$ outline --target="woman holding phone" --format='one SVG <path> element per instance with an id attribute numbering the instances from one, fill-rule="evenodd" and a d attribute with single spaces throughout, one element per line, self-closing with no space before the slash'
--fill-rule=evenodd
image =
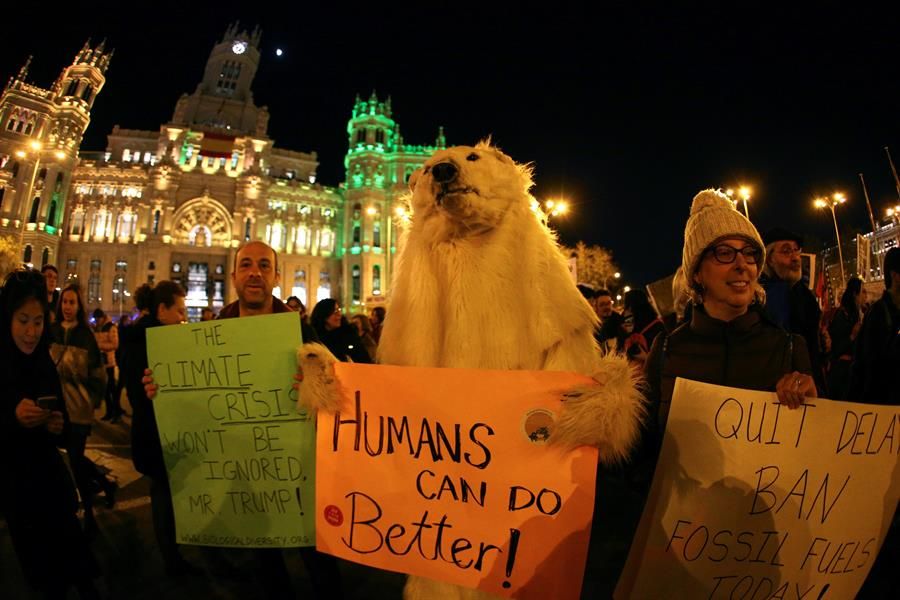
<path id="1" fill-rule="evenodd" d="M 46 598 L 65 598 L 69 588 L 74 584 L 82 598 L 97 598 L 98 594 L 92 580 L 99 574 L 99 569 L 77 520 L 77 496 L 67 469 L 57 448 L 63 441 L 69 422 L 58 376 L 49 353 L 49 311 L 43 275 L 33 270 L 18 270 L 8 275 L 0 294 L 0 353 L 4 358 L 0 364 L 0 510 L 5 516 L 12 541 L 26 580 Z"/>

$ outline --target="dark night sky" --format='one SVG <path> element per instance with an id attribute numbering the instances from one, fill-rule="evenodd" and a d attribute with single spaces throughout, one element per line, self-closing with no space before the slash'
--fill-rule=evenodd
<path id="1" fill-rule="evenodd" d="M 392 95 L 394 114 L 407 143 L 432 143 L 441 124 L 451 144 L 471 144 L 487 134 L 518 162 L 535 162 L 538 198 L 565 195 L 574 203 L 574 215 L 557 223 L 564 243 L 582 240 L 611 248 L 629 284 L 645 283 L 671 273 L 680 261 L 683 229 L 693 194 L 705 187 L 726 187 L 743 181 L 755 188 L 749 214 L 761 231 L 779 223 L 830 242 L 834 234 L 830 216 L 810 207 L 813 196 L 843 190 L 850 199 L 837 213 L 840 226 L 865 228 L 868 221 L 857 172 L 864 172 L 876 214 L 899 201 L 883 148 L 887 144 L 900 162 L 898 8 L 861 8 L 829 2 L 806 8 L 734 2 L 675 8 L 614 2 L 591 8 L 548 2 L 540 9 L 523 9 L 523 2 L 488 8 L 488 3 L 429 3 L 427 8 L 374 3 L 296 3 L 253 10 L 250 3 L 183 3 L 176 5 L 119 2 L 90 4 L 95 12 L 80 15 L 56 8 L 47 30 L 5 28 L 0 41 L 0 77 L 13 75 L 28 54 L 35 54 L 30 81 L 47 88 L 89 36 L 117 49 L 82 149 L 101 150 L 113 125 L 150 130 L 169 120 L 179 94 L 194 92 L 210 50 L 233 19 L 263 28 L 261 65 L 254 84 L 256 102 L 271 109 L 269 133 L 279 147 L 319 153 L 319 182 L 334 186 L 342 180 L 347 124 L 355 94 Z"/>

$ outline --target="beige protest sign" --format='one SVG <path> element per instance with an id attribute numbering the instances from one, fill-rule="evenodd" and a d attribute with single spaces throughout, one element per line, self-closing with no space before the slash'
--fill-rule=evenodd
<path id="1" fill-rule="evenodd" d="M 338 364 L 336 374 L 349 396 L 345 409 L 333 415 L 318 415 L 316 502 L 318 549 L 350 560 L 388 570 L 410 573 L 516 598 L 578 599 L 584 569 L 594 496 L 597 450 L 585 447 L 567 453 L 547 445 L 563 392 L 592 380 L 572 373 L 444 369 Z"/>
<path id="2" fill-rule="evenodd" d="M 778 404 L 774 393 L 750 391 L 678 379 L 651 493 L 625 569 L 616 591 L 616 598 L 705 598 L 786 599 L 853 598 L 870 570 L 895 511 L 900 490 L 897 455 L 900 450 L 900 421 L 896 407 L 812 399 L 795 411 Z"/>

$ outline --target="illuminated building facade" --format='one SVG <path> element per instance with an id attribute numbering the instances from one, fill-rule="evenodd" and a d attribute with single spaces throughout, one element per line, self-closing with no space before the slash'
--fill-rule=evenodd
<path id="1" fill-rule="evenodd" d="M 260 59 L 258 29 L 248 34 L 232 26 L 212 50 L 197 90 L 178 98 L 171 120 L 154 132 L 114 127 L 105 152 L 76 152 L 89 119 L 90 103 L 100 90 L 110 55 L 86 47 L 47 92 L 24 83 L 27 67 L 11 80 L 0 100 L 0 116 L 4 124 L 0 156 L 8 157 L 0 173 L 0 183 L 5 191 L 0 213 L 1 233 L 16 235 L 23 239 L 24 262 L 57 264 L 61 281 L 80 280 L 89 308 L 99 306 L 115 315 L 130 308 L 129 294 L 141 283 L 172 279 L 185 286 L 190 318 L 198 319 L 201 307 L 217 309 L 235 299 L 229 276 L 237 247 L 246 240 L 264 240 L 279 252 L 280 282 L 274 293 L 281 298 L 296 295 L 307 305 L 332 296 L 353 312 L 382 303 L 388 290 L 395 239 L 395 219 L 401 215 L 409 175 L 446 141 L 440 131 L 434 146 L 406 146 L 392 117 L 390 99 L 381 103 L 374 94 L 367 100 L 356 99 L 347 128 L 346 181 L 335 188 L 317 182 L 317 154 L 276 148 L 267 131 L 269 112 L 254 103 L 251 87 Z M 73 97 L 58 95 L 74 78 L 80 81 Z M 64 141 L 55 122 L 74 121 Z M 29 136 L 24 132 L 34 111 L 38 116 Z M 39 159 L 28 143 L 43 143 Z M 40 165 L 34 184 L 30 184 L 38 160 Z M 17 119 L 12 129 L 4 128 L 11 118 Z M 37 212 L 27 199 L 35 195 Z M 32 108 L 42 98 L 47 106 Z"/>

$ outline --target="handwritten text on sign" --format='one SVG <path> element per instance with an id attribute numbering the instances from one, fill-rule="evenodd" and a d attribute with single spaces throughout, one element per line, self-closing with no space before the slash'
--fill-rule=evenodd
<path id="1" fill-rule="evenodd" d="M 439 369 L 342 364 L 337 366 L 338 378 L 349 396 L 341 413 L 318 416 L 317 547 L 334 555 L 376 567 L 418 575 L 518 598 L 577 598 L 583 576 L 592 509 L 597 455 L 593 448 L 581 448 L 567 454 L 546 445 L 563 392 L 587 381 L 583 376 L 565 373 Z"/>
<path id="2" fill-rule="evenodd" d="M 315 476 L 314 425 L 308 415 L 296 413 L 296 394 L 292 389 L 300 327 L 296 312 L 149 329 L 148 334 L 148 358 L 159 392 L 154 404 L 175 510 L 178 543 L 221 546 L 276 547 L 308 546 L 314 543 L 313 497 Z"/>
<path id="3" fill-rule="evenodd" d="M 683 597 L 781 599 L 854 598 L 873 563 L 897 504 L 900 427 L 896 407 L 855 404 L 814 398 L 794 411 L 778 404 L 774 394 L 723 387 L 678 379 L 651 493 L 616 594 L 618 598 L 664 597 L 674 589 Z"/>

